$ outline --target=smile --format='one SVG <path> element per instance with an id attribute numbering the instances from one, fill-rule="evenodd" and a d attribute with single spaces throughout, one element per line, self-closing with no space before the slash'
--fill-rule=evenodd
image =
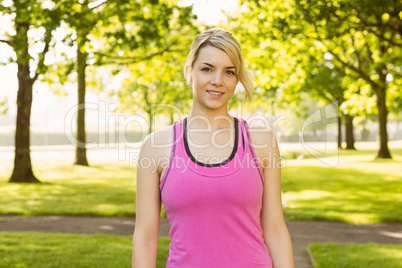
<path id="1" fill-rule="evenodd" d="M 216 96 L 222 95 L 225 93 L 213 91 L 206 91 L 209 93 Z"/>

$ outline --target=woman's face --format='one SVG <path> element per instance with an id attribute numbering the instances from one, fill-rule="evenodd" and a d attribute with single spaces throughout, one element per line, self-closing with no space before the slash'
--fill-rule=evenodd
<path id="1" fill-rule="evenodd" d="M 217 48 L 211 46 L 207 46 L 200 49 L 196 60 L 191 71 L 191 78 L 193 86 L 193 99 L 194 105 L 198 104 L 209 109 L 226 109 L 228 102 L 233 95 L 238 81 L 236 74 L 236 69 L 226 52 Z"/>

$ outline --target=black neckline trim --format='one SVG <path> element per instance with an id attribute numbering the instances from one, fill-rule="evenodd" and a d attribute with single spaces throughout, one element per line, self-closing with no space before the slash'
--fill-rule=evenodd
<path id="1" fill-rule="evenodd" d="M 235 116 L 234 118 L 235 128 L 235 138 L 234 147 L 230 156 L 225 160 L 223 162 L 210 164 L 203 163 L 199 161 L 192 155 L 188 145 L 187 136 L 187 116 L 184 120 L 183 125 L 183 132 L 184 144 L 186 152 L 189 158 L 196 164 L 205 167 L 218 167 L 224 165 L 228 163 L 233 159 L 236 154 L 238 146 L 239 133 L 238 126 L 238 120 Z"/>

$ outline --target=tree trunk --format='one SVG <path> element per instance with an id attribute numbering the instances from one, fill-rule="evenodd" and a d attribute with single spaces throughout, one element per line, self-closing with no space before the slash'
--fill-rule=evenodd
<path id="1" fill-rule="evenodd" d="M 77 42 L 77 65 L 78 87 L 78 101 L 77 124 L 77 136 L 76 153 L 75 160 L 74 164 L 76 165 L 89 166 L 87 159 L 86 152 L 86 142 L 85 119 L 85 105 L 86 83 L 85 79 L 86 59 L 86 53 L 84 53 L 80 50 L 82 49 L 81 42 Z"/>
<path id="2" fill-rule="evenodd" d="M 169 115 L 170 119 L 170 125 L 173 125 L 174 123 L 174 113 L 172 110 Z"/>
<path id="3" fill-rule="evenodd" d="M 352 150 L 356 150 L 355 146 L 354 145 L 355 142 L 354 135 L 353 121 L 354 117 L 348 114 L 345 115 L 346 121 L 346 149 Z"/>
<path id="4" fill-rule="evenodd" d="M 149 122 L 149 126 L 148 133 L 152 133 L 153 130 L 154 118 L 152 109 L 149 109 L 148 112 Z"/>
<path id="5" fill-rule="evenodd" d="M 149 123 L 148 134 L 152 133 L 153 129 L 153 123 L 154 125 L 153 119 L 154 121 L 155 108 L 151 103 L 148 98 L 149 98 L 149 93 L 147 88 L 145 87 L 143 88 L 142 88 L 144 96 L 144 100 L 146 104 L 146 111 L 148 115 Z"/>
<path id="6" fill-rule="evenodd" d="M 342 149 L 342 120 L 341 116 L 338 116 L 337 120 L 338 124 L 338 140 L 337 138 L 338 142 L 337 140 L 338 144 L 338 148 Z"/>
<path id="7" fill-rule="evenodd" d="M 376 157 L 379 158 L 392 158 L 388 147 L 387 121 L 387 115 L 388 113 L 386 105 L 386 84 L 384 81 L 383 86 L 379 87 L 375 90 L 377 93 L 377 97 L 378 119 L 378 131 L 379 149 Z"/>
<path id="8" fill-rule="evenodd" d="M 11 176 L 8 182 L 25 182 L 29 183 L 34 182 L 40 182 L 34 175 L 32 169 L 30 153 L 30 120 L 32 100 L 32 89 L 34 80 L 30 78 L 29 62 L 28 43 L 28 34 L 29 24 L 27 23 L 21 22 L 16 26 L 19 49 L 17 54 L 18 72 L 17 70 L 18 80 L 17 110 L 15 141 L 15 149 L 14 168 Z"/>
<path id="9" fill-rule="evenodd" d="M 274 100 L 273 99 L 275 98 L 272 98 L 271 101 L 271 116 L 275 116 L 276 115 L 275 108 L 276 104 Z"/>

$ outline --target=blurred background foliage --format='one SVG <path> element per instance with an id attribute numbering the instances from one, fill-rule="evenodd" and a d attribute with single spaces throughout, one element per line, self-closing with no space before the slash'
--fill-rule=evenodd
<path id="1" fill-rule="evenodd" d="M 77 105 L 83 105 L 89 92 L 103 96 L 115 105 L 114 113 L 142 114 L 149 124 L 146 133 L 170 124 L 189 112 L 192 97 L 191 86 L 186 83 L 183 74 L 184 63 L 192 41 L 199 32 L 212 27 L 221 27 L 233 33 L 241 43 L 247 66 L 255 77 L 255 92 L 252 103 L 243 103 L 241 86 L 228 106 L 232 110 L 241 109 L 244 114 L 259 114 L 273 121 L 285 115 L 278 132 L 282 141 L 299 141 L 300 127 L 303 121 L 319 108 L 334 102 L 338 104 L 338 146 L 353 150 L 355 140 L 378 140 L 377 158 L 392 158 L 387 140 L 401 138 L 402 92 L 402 2 L 393 0 L 330 0 L 234 1 L 236 8 L 227 14 L 216 24 L 207 24 L 193 14 L 193 6 L 170 0 L 117 0 L 113 1 L 105 0 L 25 0 L 15 1 L 7 0 L 0 3 L 0 18 L 11 21 L 10 27 L 1 27 L 0 44 L 11 48 L 13 52 L 1 60 L 3 65 L 18 65 L 18 78 L 17 121 L 15 135 L 16 160 L 10 181 L 38 181 L 32 173 L 29 151 L 32 93 L 35 83 L 46 84 L 54 94 L 62 97 L 71 94 L 77 94 Z M 87 137 L 85 109 L 80 109 L 77 114 L 76 129 L 77 142 L 86 143 Z M 75 164 L 88 165 L 85 146 L 77 146 Z M 0 114 L 9 111 L 9 101 L 0 99 Z M 318 132 L 326 126 L 317 126 L 311 132 L 312 139 L 320 140 Z M 389 121 L 393 126 L 392 136 L 389 132 Z M 69 84 L 76 88 L 73 93 Z"/>

